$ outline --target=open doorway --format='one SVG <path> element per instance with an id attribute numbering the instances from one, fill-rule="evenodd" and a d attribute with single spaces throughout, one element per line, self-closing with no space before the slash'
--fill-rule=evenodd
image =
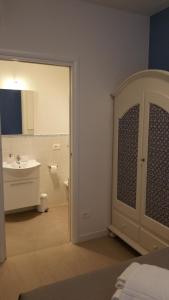
<path id="1" fill-rule="evenodd" d="M 0 76 L 0 100 L 2 135 L 3 180 L 6 236 L 7 256 L 11 256 L 30 252 L 50 247 L 57 246 L 70 241 L 70 167 L 70 110 L 71 70 L 70 66 L 59 66 L 13 61 L 0 60 L 1 71 Z M 10 112 L 7 112 L 9 107 Z"/>

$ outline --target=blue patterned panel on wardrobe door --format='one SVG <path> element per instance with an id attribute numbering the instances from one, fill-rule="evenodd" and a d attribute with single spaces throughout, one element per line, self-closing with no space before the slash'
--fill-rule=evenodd
<path id="1" fill-rule="evenodd" d="M 138 147 L 138 143 L 139 121 L 139 105 L 135 105 L 126 112 L 123 117 L 119 119 L 118 145 L 118 167 L 117 190 L 117 199 L 121 201 L 132 208 L 136 208 L 136 200 L 137 178 L 137 169 Z"/>
<path id="2" fill-rule="evenodd" d="M 147 172 L 146 200 L 146 215 L 151 218 L 159 222 L 164 225 L 169 226 L 169 113 L 160 107 L 154 104 L 150 104 L 149 125 L 148 151 Z"/>

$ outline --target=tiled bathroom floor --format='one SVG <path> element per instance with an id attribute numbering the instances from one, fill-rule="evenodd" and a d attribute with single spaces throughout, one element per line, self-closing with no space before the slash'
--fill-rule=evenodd
<path id="1" fill-rule="evenodd" d="M 63 205 L 54 208 L 50 208 L 48 212 L 42 214 L 35 211 L 30 211 L 8 215 L 6 217 L 6 236 L 7 252 L 7 256 L 13 256 L 51 247 L 58 246 L 63 244 L 69 241 L 68 224 L 68 205 Z"/>

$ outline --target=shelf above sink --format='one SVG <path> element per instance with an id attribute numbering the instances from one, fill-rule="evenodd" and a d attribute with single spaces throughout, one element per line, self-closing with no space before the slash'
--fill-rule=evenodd
<path id="1" fill-rule="evenodd" d="M 29 160 L 27 161 L 14 161 L 9 163 L 7 162 L 3 162 L 3 169 L 14 170 L 22 170 L 35 168 L 40 166 L 40 163 L 38 161 L 34 160 Z"/>

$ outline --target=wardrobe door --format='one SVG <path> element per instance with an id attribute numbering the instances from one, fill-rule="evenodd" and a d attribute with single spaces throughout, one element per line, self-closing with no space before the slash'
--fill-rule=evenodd
<path id="1" fill-rule="evenodd" d="M 142 98 L 132 91 L 128 93 L 124 92 L 119 96 L 115 99 L 114 112 L 114 124 L 113 167 L 113 210 L 114 208 L 125 215 L 131 219 L 136 220 L 139 218 L 139 213 L 140 177 L 141 163 L 142 135 L 142 128 L 143 106 Z"/>
<path id="2" fill-rule="evenodd" d="M 144 131 L 143 150 L 143 154 L 145 161 L 142 172 L 142 179 L 143 195 L 141 221 L 143 226 L 165 240 L 169 240 L 169 98 L 162 94 L 152 93 L 145 93 L 145 114 Z"/>

